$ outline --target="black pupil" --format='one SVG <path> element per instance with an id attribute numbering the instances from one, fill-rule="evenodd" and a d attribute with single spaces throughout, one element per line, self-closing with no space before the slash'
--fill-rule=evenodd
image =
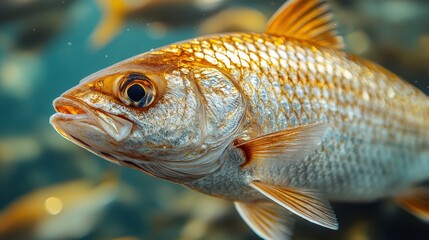
<path id="1" fill-rule="evenodd" d="M 134 84 L 127 89 L 127 94 L 129 98 L 130 99 L 135 102 L 139 102 L 140 101 L 145 97 L 146 93 L 144 87 L 139 84 Z"/>

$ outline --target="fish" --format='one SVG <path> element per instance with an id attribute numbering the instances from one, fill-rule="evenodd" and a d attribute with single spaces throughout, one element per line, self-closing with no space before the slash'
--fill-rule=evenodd
<path id="1" fill-rule="evenodd" d="M 81 238 L 90 233 L 94 226 L 98 223 L 103 212 L 108 205 L 119 198 L 119 186 L 117 177 L 110 173 L 99 183 L 85 179 L 81 179 L 73 180 L 41 188 L 27 193 L 12 202 L 4 209 L 0 213 L 0 239 L 41 239 L 45 240 L 52 239 L 74 239 Z"/>
<path id="2" fill-rule="evenodd" d="M 368 202 L 390 197 L 401 207 L 424 221 L 429 221 L 429 189 L 421 184 L 429 178 L 429 99 L 424 93 L 380 65 L 343 51 L 344 45 L 328 2 L 320 0 L 289 0 L 271 17 L 263 33 L 238 32 L 209 35 L 178 42 L 132 57 L 95 73 L 81 80 L 79 84 L 65 92 L 53 102 L 56 113 L 50 117 L 50 122 L 59 134 L 72 142 L 105 159 L 121 166 L 134 168 L 152 176 L 180 184 L 202 193 L 232 201 L 239 214 L 251 229 L 262 239 L 288 239 L 293 237 L 293 227 L 297 218 L 334 230 L 340 226 L 329 202 Z"/>
<path id="3" fill-rule="evenodd" d="M 97 5 L 102 13 L 102 17 L 98 25 L 91 34 L 90 39 L 90 43 L 92 47 L 97 49 L 103 47 L 113 40 L 123 27 L 126 22 L 141 22 L 150 26 L 154 23 L 161 24 L 164 26 L 181 26 L 190 24 L 194 24 L 199 20 L 211 15 L 221 9 L 224 0 L 150 0 L 134 1 L 130 2 L 125 0 L 110 1 L 96 0 Z"/>
<path id="4" fill-rule="evenodd" d="M 243 31 L 250 32 L 254 32 L 263 31 L 267 20 L 266 16 L 261 12 L 253 8 L 243 7 L 238 7 L 234 8 L 228 8 L 219 12 L 212 16 L 202 21 L 199 27 L 199 32 L 204 35 L 226 32 Z"/>
<path id="5" fill-rule="evenodd" d="M 5 48 L 9 48 L 15 51 L 33 52 L 37 52 L 50 43 L 55 36 L 62 32 L 68 22 L 67 14 L 70 9 L 78 3 L 78 0 L 66 0 L 62 1 L 50 0 L 31 0 L 19 1 L 5 0 L 0 2 L 0 26 L 2 26 L 3 32 L 5 34 L 11 38 L 11 42 L 2 46 Z M 13 29 L 13 31 L 3 31 L 6 29 Z"/>
<path id="6" fill-rule="evenodd" d="M 24 20 L 28 18 L 33 18 L 34 16 L 46 14 L 54 11 L 58 12 L 62 12 L 63 9 L 68 7 L 72 5 L 79 0 L 65 0 L 60 2 L 55 0 L 31 0 L 21 1 L 5 0 L 0 3 L 0 25 L 7 23 L 20 21 Z"/>
<path id="7" fill-rule="evenodd" d="M 149 32 L 158 37 L 164 35 L 167 29 L 191 26 L 202 34 L 217 33 L 228 30 L 253 31 L 263 29 L 263 25 L 266 21 L 265 15 L 255 9 L 231 7 L 238 3 L 250 3 L 264 5 L 260 0 L 236 0 L 232 1 L 218 0 L 155 0 L 129 1 L 124 0 L 110 1 L 96 0 L 97 5 L 101 12 L 102 16 L 98 24 L 92 32 L 89 41 L 91 47 L 95 49 L 102 48 L 111 42 L 120 32 L 126 24 L 131 23 L 143 24 L 148 27 Z M 248 21 L 243 21 L 242 18 L 248 18 Z M 275 4 L 275 1 L 269 4 Z"/>

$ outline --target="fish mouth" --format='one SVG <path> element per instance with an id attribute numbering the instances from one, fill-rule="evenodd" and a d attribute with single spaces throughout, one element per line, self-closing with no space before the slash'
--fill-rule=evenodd
<path id="1" fill-rule="evenodd" d="M 75 100 L 69 99 L 70 98 L 59 97 L 54 100 L 53 105 L 56 113 L 50 117 L 50 122 L 53 126 L 55 122 L 59 120 L 64 121 L 83 120 L 81 121 L 90 120 L 85 122 L 91 125 L 94 125 L 89 114 L 90 109 L 83 104 Z"/>
<path id="2" fill-rule="evenodd" d="M 85 129 L 101 132 L 106 134 L 118 142 L 126 138 L 131 132 L 133 125 L 133 123 L 121 117 L 105 112 L 101 110 L 92 108 L 85 103 L 79 100 L 66 97 L 60 97 L 54 100 L 53 105 L 57 113 L 51 116 L 50 121 L 51 125 L 53 125 L 57 132 L 69 140 L 75 140 L 79 142 L 79 145 L 83 145 L 88 149 L 88 144 L 84 142 L 81 138 L 77 137 L 72 133 L 78 133 L 78 135 L 85 135 Z M 74 127 L 77 132 L 72 131 Z"/>

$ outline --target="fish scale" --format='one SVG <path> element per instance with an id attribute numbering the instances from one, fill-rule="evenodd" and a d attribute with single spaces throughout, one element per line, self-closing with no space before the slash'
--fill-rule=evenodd
<path id="1" fill-rule="evenodd" d="M 402 82 L 399 78 L 379 66 L 335 50 L 317 47 L 303 41 L 264 34 L 233 34 L 206 38 L 201 38 L 177 45 L 173 45 L 158 51 L 173 52 L 179 55 L 185 53 L 184 59 L 204 61 L 214 65 L 233 76 L 249 100 L 252 113 L 259 125 L 264 127 L 263 133 L 266 133 L 302 124 L 303 118 L 311 122 L 315 122 L 329 118 L 330 122 L 340 125 L 345 122 L 359 121 L 359 125 L 378 125 L 382 124 L 397 131 L 414 131 L 414 129 L 421 129 L 427 132 L 428 126 L 424 123 L 428 115 L 421 112 L 429 112 L 427 97 L 422 93 L 410 85 Z M 265 124 L 267 113 L 276 118 L 275 124 Z M 227 56 L 245 55 L 249 57 L 238 60 Z M 267 52 L 277 53 L 270 57 L 263 55 Z M 287 119 L 286 124 L 279 120 L 284 117 Z M 387 117 L 390 121 L 381 121 Z M 249 62 L 244 59 L 254 59 Z M 219 47 L 221 43 L 224 47 Z"/>
<path id="2" fill-rule="evenodd" d="M 185 61 L 198 61 L 210 64 L 231 75 L 243 91 L 248 102 L 250 125 L 257 125 L 257 131 L 243 137 L 254 137 L 305 124 L 321 122 L 327 122 L 330 126 L 329 132 L 318 150 L 299 163 L 284 164 L 267 169 L 262 168 L 257 171 L 260 176 L 281 176 L 271 180 L 273 184 L 321 189 L 333 200 L 370 200 L 387 194 L 392 195 L 409 185 L 409 182 L 398 184 L 405 179 L 416 182 L 427 177 L 429 169 L 419 170 L 429 159 L 423 159 L 419 154 L 420 150 L 428 148 L 429 129 L 425 121 L 429 107 L 427 97 L 421 92 L 381 67 L 358 58 L 335 50 L 315 46 L 307 42 L 287 37 L 264 34 L 254 34 L 244 33 L 201 38 L 164 48 L 157 51 L 178 54 Z"/>

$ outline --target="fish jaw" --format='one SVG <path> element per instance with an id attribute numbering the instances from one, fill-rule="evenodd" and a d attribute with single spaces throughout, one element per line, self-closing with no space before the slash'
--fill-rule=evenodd
<path id="1" fill-rule="evenodd" d="M 68 140 L 87 150 L 115 163 L 119 161 L 110 154 L 107 154 L 108 148 L 104 153 L 103 149 L 124 139 L 130 135 L 133 127 L 133 123 L 123 118 L 98 110 L 92 109 L 83 102 L 67 97 L 62 96 L 54 100 L 54 108 L 58 112 L 51 116 L 50 121 L 51 124 L 59 134 Z M 108 146 L 103 142 L 109 141 Z"/>

